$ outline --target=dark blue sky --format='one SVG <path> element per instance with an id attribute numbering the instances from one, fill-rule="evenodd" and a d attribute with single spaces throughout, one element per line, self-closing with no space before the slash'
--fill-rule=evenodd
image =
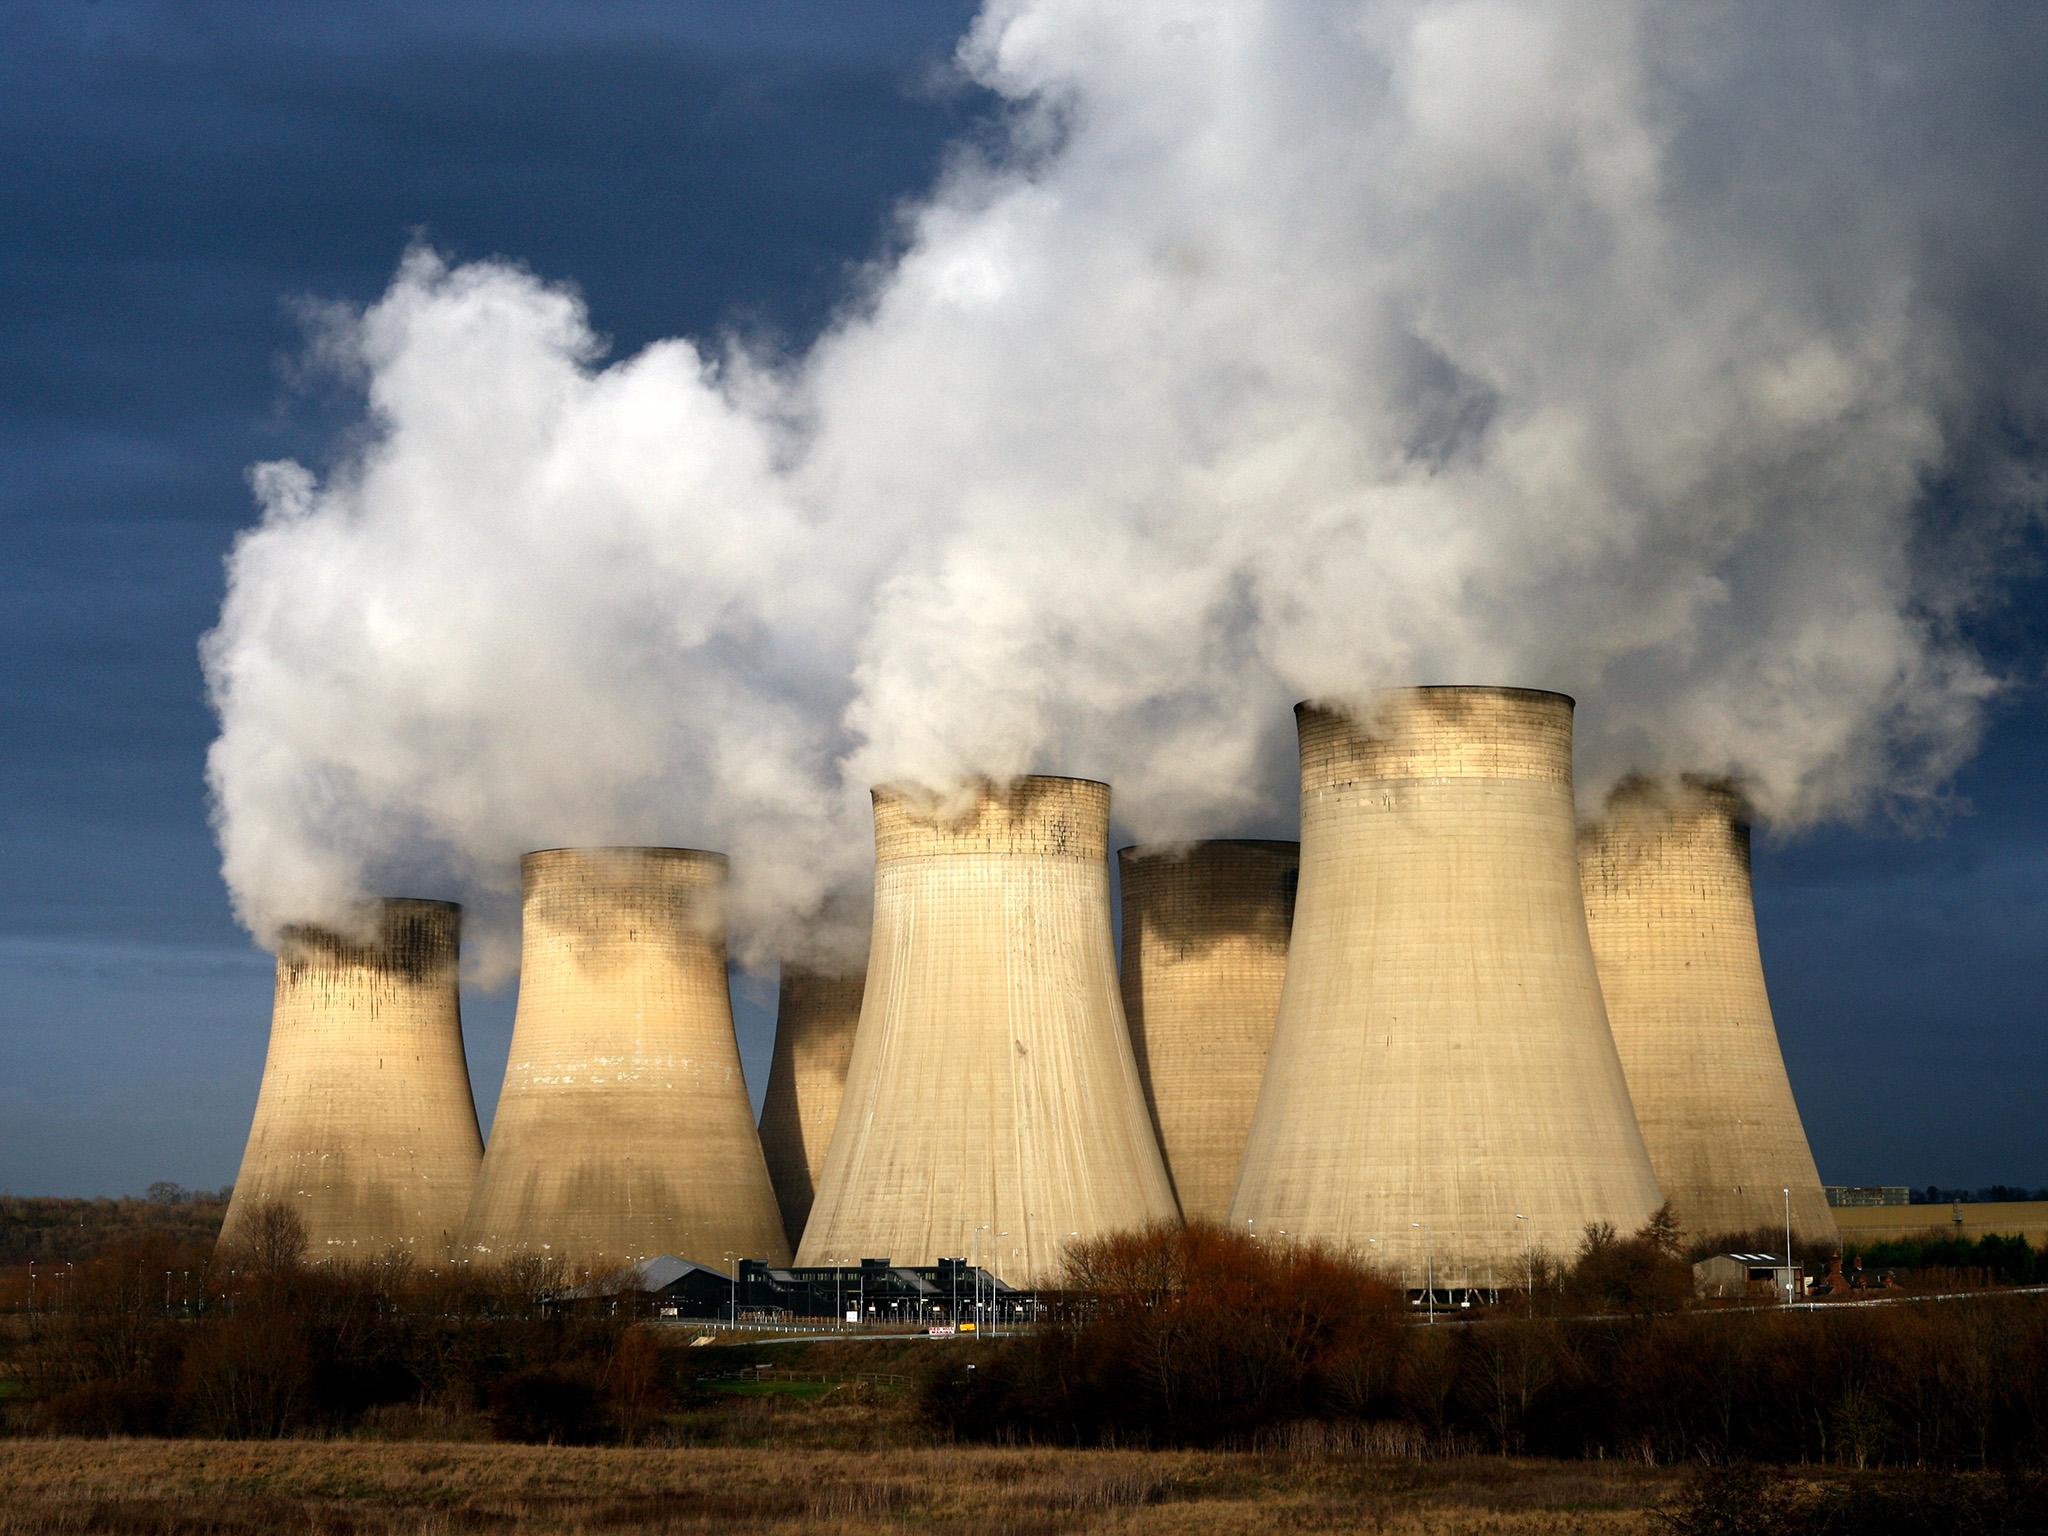
<path id="1" fill-rule="evenodd" d="M 201 764 L 211 733 L 194 646 L 220 602 L 222 554 L 254 514 L 245 467 L 290 454 L 318 462 L 346 407 L 291 385 L 301 300 L 374 298 L 417 233 L 456 257 L 503 254 L 580 285 L 617 348 L 732 326 L 800 342 L 831 311 L 853 264 L 876 251 L 894 201 L 920 189 L 986 103 L 944 82 L 940 68 L 972 9 L 966 3 L 530 4 L 299 7 L 109 3 L 10 7 L 0 72 L 0 503 L 8 528 L 0 801 L 0 1189 L 61 1195 L 135 1191 L 156 1177 L 213 1186 L 233 1178 L 262 1062 L 271 975 L 230 917 L 206 823 Z M 1985 635 L 1991 655 L 2018 680 L 1946 826 L 1910 835 L 1884 824 L 1762 843 L 1756 869 L 1766 954 L 1786 1053 L 1824 1177 L 1832 1181 L 2048 1183 L 2042 1104 L 2048 1076 L 2048 867 L 2041 776 L 2039 583 Z M 511 992 L 464 997 L 479 1107 L 488 1117 L 510 1034 Z M 773 1023 L 761 997 L 741 996 L 741 1043 L 758 1093 Z"/>

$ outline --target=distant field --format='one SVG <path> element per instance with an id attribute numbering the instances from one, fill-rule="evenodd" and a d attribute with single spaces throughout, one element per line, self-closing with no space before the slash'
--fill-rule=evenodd
<path id="1" fill-rule="evenodd" d="M 1653 1467 L 1497 1461 L 1392 1462 L 1318 1455 L 916 1449 L 868 1454 L 770 1449 L 638 1450 L 330 1442 L 71 1441 L 0 1442 L 0 1536 L 86 1531 L 177 1536 L 347 1532 L 363 1536 L 511 1529 L 541 1533 L 858 1533 L 915 1530 L 1023 1536 L 1106 1529 L 1122 1533 L 1322 1531 L 1564 1536 L 1565 1532 L 1642 1533 L 1663 1529 L 1652 1511 L 1676 1490 L 1682 1475 Z"/>
<path id="2" fill-rule="evenodd" d="M 1972 1241 L 1988 1235 L 2023 1236 L 2033 1246 L 2048 1244 L 2048 1202 L 1963 1203 L 1959 1208 L 1964 1218 L 1959 1226 L 1954 1220 L 1954 1208 L 1946 1204 L 1836 1208 L 1834 1213 L 1845 1242 L 1867 1242 L 1934 1235 L 1964 1237 Z"/>
<path id="3" fill-rule="evenodd" d="M 580 1449 L 421 1442 L 0 1441 L 0 1536 L 256 1536 L 438 1536 L 489 1531 L 620 1536 L 820 1536 L 917 1531 L 985 1536 L 1059 1536 L 1086 1531 L 1139 1535 L 1367 1531 L 1387 1536 L 1627 1536 L 1673 1529 L 1663 1513 L 1685 1494 L 1688 1470 L 1637 1464 L 1544 1462 L 1491 1458 L 1385 1459 L 1336 1450 L 1311 1436 L 1295 1450 L 1260 1453 L 954 1449 L 925 1446 L 859 1453 L 797 1448 Z M 1908 1498 L 1931 1485 L 1908 1474 L 1805 1471 L 1782 1486 L 1796 1498 Z M 1996 1480 L 1947 1478 L 1933 1485 L 1973 1497 L 1996 1496 Z M 1880 1513 L 1841 1529 L 1897 1528 Z"/>

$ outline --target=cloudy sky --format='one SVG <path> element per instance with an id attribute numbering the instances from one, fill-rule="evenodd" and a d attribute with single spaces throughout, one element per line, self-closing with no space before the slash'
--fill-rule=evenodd
<path id="1" fill-rule="evenodd" d="M 972 5 L 756 5 L 332 7 L 279 22 L 273 8 L 129 4 L 21 8 L 0 71 L 6 562 L 5 861 L 0 914 L 0 1188 L 71 1195 L 232 1178 L 263 1057 L 269 962 L 243 929 L 399 877 L 491 911 L 517 847 L 616 836 L 729 845 L 747 876 L 739 935 L 758 958 L 786 950 L 862 851 L 843 810 L 869 777 L 1028 767 L 1112 777 L 1134 836 L 1284 832 L 1290 698 L 1406 679 L 1529 682 L 1578 693 L 1586 773 L 1693 766 L 1744 771 L 1777 821 L 1758 849 L 1758 904 L 1783 1044 L 1824 1177 L 1835 1182 L 2048 1183 L 2039 1105 L 2048 1070 L 2040 436 L 2041 26 L 2007 7 L 1935 29 L 1909 9 L 1823 8 L 1765 38 L 1724 10 L 1696 27 L 1562 3 L 1527 27 L 1489 6 L 1301 8 L 1311 20 L 1213 28 L 1193 9 L 1030 3 Z M 511 988 L 478 984 L 464 996 L 479 1106 L 488 1117 L 509 1036 Z M 757 1095 L 767 1064 L 770 978 L 739 978 L 740 1034 Z M 432 675 L 365 659 L 361 613 L 384 604 Z M 801 767 L 770 782 L 730 770 L 736 744 L 769 739 Z M 601 530 L 617 561 L 563 559 L 560 526 Z M 351 786 L 331 815 L 309 814 L 308 782 Z M 209 821 L 208 748 L 213 761 L 232 889 Z M 591 633 L 603 666 L 553 670 Z M 642 644 L 669 608 L 703 619 Z M 344 574 L 323 603 L 308 572 Z"/>

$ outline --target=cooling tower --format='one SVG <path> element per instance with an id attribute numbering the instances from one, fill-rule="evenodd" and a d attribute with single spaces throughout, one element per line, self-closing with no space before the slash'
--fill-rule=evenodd
<path id="1" fill-rule="evenodd" d="M 1738 793 L 1725 782 L 1689 778 L 1676 786 L 1632 781 L 1613 793 L 1604 818 L 1581 829 L 1581 875 L 1593 950 L 1613 1032 L 1652 1165 L 1683 1226 L 1697 1236 L 1782 1230 L 1787 1187 L 1795 1237 L 1833 1244 L 1838 1237 L 1786 1074 L 1766 991 L 1753 908 L 1748 815 Z"/>
<path id="2" fill-rule="evenodd" d="M 800 1242 L 838 1114 L 862 1003 L 863 977 L 829 975 L 785 964 L 782 970 L 773 1054 L 760 1125 L 761 1140 L 784 1225 L 793 1247 Z"/>
<path id="3" fill-rule="evenodd" d="M 279 947 L 270 1042 L 251 1132 L 221 1233 L 231 1243 L 260 1206 L 281 1202 L 298 1211 L 314 1258 L 371 1258 L 395 1246 L 434 1264 L 445 1259 L 470 1198 L 482 1151 L 461 1034 L 457 971 L 460 907 L 446 902 L 390 898 L 374 904 L 368 935 L 359 940 L 310 926 L 286 929 Z"/>
<path id="4" fill-rule="evenodd" d="M 1285 989 L 1231 1219 L 1351 1247 L 1418 1285 L 1428 1272 L 1439 1287 L 1521 1282 L 1528 1247 L 1569 1254 L 1589 1221 L 1634 1230 L 1661 1202 L 1601 1003 L 1577 876 L 1571 769 L 1571 699 L 1524 689 L 1459 687 L 1400 690 L 1376 696 L 1365 719 L 1306 705 L 1297 708 L 1302 764 L 1302 866 Z"/>
<path id="5" fill-rule="evenodd" d="M 1284 981 L 1300 848 L 1293 842 L 1216 840 L 1171 849 L 1125 848 L 1119 854 L 1122 902 L 1122 994 L 1139 1074 L 1181 1211 L 1188 1220 L 1226 1221 L 1267 1057 Z"/>
<path id="6" fill-rule="evenodd" d="M 667 1253 L 730 1272 L 727 1255 L 785 1263 L 789 1255 L 742 1074 L 731 1014 L 721 913 L 727 862 L 721 854 L 668 848 L 584 848 L 531 852 L 522 861 L 524 900 L 520 987 L 505 1082 L 463 1240 L 482 1259 L 538 1252 L 561 1257 L 573 1272 L 606 1270 Z"/>
<path id="7" fill-rule="evenodd" d="M 1021 1283 L 1057 1274 L 1068 1234 L 1090 1236 L 1174 1217 L 1175 1203 L 1143 1101 L 1119 996 L 1110 927 L 1107 858 L 1108 786 L 1089 780 L 1029 776 L 1006 789 L 985 788 L 960 818 L 949 820 L 902 792 L 875 791 L 877 861 L 872 941 L 862 1012 L 838 1121 L 799 1254 L 804 1264 L 882 1255 L 908 1265 L 975 1252 L 1006 1281 Z"/>

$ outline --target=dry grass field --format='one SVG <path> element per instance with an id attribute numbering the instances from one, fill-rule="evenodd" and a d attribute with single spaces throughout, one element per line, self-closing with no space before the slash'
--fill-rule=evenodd
<path id="1" fill-rule="evenodd" d="M 1955 1208 L 1947 1204 L 1907 1206 L 1837 1208 L 1833 1213 L 1845 1242 L 1851 1244 L 1913 1238 L 1960 1238 L 1972 1241 L 1990 1235 L 2023 1237 L 2033 1246 L 2048 1244 L 2048 1202 L 1968 1203 Z M 1960 1209 L 1964 1219 L 1959 1225 L 1954 1220 L 1954 1211 Z"/>
<path id="2" fill-rule="evenodd" d="M 1683 1481 L 1673 1469 L 1474 1458 L 1431 1462 L 1310 1454 L 928 1449 L 859 1453 L 722 1447 L 655 1450 L 519 1447 L 447 1443 L 126 1441 L 0 1441 L 0 1536 L 86 1532 L 159 1536 L 233 1536 L 260 1532 L 304 1536 L 373 1536 L 502 1531 L 549 1533 L 767 1533 L 972 1532 L 995 1536 L 1050 1536 L 1066 1532 L 1213 1533 L 1374 1531 L 1390 1536 L 1662 1531 L 1654 1511 Z"/>

